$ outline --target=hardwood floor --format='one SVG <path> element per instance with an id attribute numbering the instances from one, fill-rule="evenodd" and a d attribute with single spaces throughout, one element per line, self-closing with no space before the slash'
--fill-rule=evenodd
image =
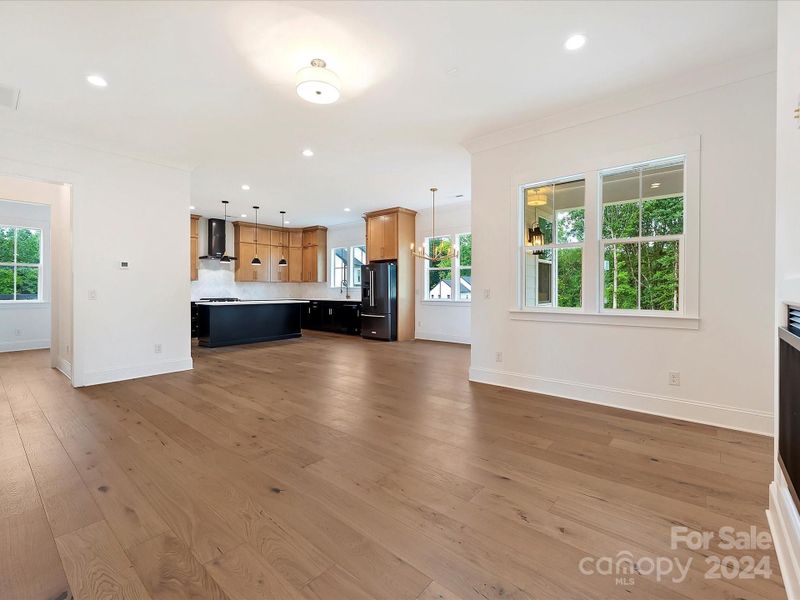
<path id="1" fill-rule="evenodd" d="M 467 382 L 468 348 L 425 341 L 389 344 L 312 332 L 297 340 L 232 348 L 194 348 L 195 371 L 73 390 L 48 364 L 47 352 L 0 353 L 0 600 L 105 599 L 444 599 L 763 599 L 786 598 L 772 550 L 720 550 L 715 539 L 709 549 L 670 548 L 670 526 L 717 532 L 722 527 L 768 529 L 764 513 L 772 466 L 772 440 L 760 436 Z M 705 579 L 712 556 L 769 558 L 772 577 Z M 615 561 L 627 550 L 638 564 L 625 580 L 580 571 L 605 556 Z M 647 571 L 655 557 L 692 562 L 683 581 Z"/>

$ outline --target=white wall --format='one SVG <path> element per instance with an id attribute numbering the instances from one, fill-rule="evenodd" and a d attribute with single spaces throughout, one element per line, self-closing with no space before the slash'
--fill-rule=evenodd
<path id="1" fill-rule="evenodd" d="M 248 300 L 278 298 L 345 298 L 345 294 L 340 292 L 339 288 L 330 288 L 331 277 L 329 272 L 327 283 L 246 283 L 233 281 L 235 267 L 232 263 L 227 265 L 215 260 L 201 260 L 197 281 L 191 282 L 191 300 L 197 300 L 204 297 L 235 297 Z M 330 227 L 327 233 L 328 270 L 330 267 L 330 249 L 338 247 L 360 245 L 365 244 L 365 225 L 362 219 L 356 222 Z M 207 219 L 201 218 L 199 225 L 199 246 L 201 256 L 207 253 Z M 226 228 L 226 236 L 229 246 L 229 252 L 233 252 L 234 236 L 233 224 L 229 223 Z M 350 298 L 360 299 L 360 288 L 350 288 Z"/>
<path id="2" fill-rule="evenodd" d="M 41 282 L 41 295 L 38 301 L 0 303 L 0 352 L 33 349 L 50 348 L 51 326 L 50 306 L 52 271 L 50 234 L 50 205 L 7 201 L 16 195 L 3 188 L 0 177 L 0 197 L 7 200 L 0 199 L 0 225 L 10 225 L 36 228 L 42 230 L 41 253 L 42 259 Z M 52 186 L 54 195 L 58 196 L 59 186 Z"/>
<path id="3" fill-rule="evenodd" d="M 786 326 L 786 304 L 800 305 L 800 236 L 797 231 L 800 217 L 800 121 L 794 118 L 794 111 L 800 103 L 800 28 L 800 4 L 793 2 L 778 2 L 778 11 L 776 169 L 775 291 L 776 325 Z M 792 600 L 800 598 L 800 516 L 793 501 L 777 459 L 777 446 L 773 481 L 770 487 L 770 507 L 768 514 L 787 596 Z M 775 414 L 778 415 L 777 366 L 776 360 L 776 384 L 774 398 Z M 770 331 L 777 349 L 776 329 L 774 325 Z M 778 435 L 778 423 L 776 417 L 775 430 L 776 440 Z M 795 490 L 800 486 L 800 482 L 794 482 Z"/>
<path id="4" fill-rule="evenodd" d="M 420 259 L 416 261 L 416 325 L 415 338 L 422 339 L 469 344 L 471 325 L 471 302 L 436 301 L 425 301 L 424 265 Z M 471 232 L 470 217 L 470 202 L 459 202 L 437 207 L 436 214 L 436 235 L 453 235 Z M 426 237 L 430 237 L 432 233 L 432 210 L 426 209 L 418 212 L 415 223 L 416 227 L 415 237 L 417 245 L 422 245 Z"/>
<path id="5" fill-rule="evenodd" d="M 191 368 L 188 262 L 188 207 L 190 203 L 190 178 L 188 172 L 138 160 L 5 130 L 0 137 L 0 174 L 36 180 L 69 183 L 72 187 L 73 358 L 72 367 L 74 385 L 85 385 Z M 129 260 L 132 268 L 123 271 L 117 267 L 120 260 Z M 96 300 L 89 300 L 90 289 L 96 291 Z M 162 353 L 155 353 L 155 344 L 161 344 Z"/>
<path id="6" fill-rule="evenodd" d="M 470 379 L 686 419 L 772 433 L 773 283 L 773 229 L 775 81 L 773 62 L 765 62 L 760 74 L 749 73 L 722 85 L 712 77 L 701 77 L 708 89 L 658 102 L 650 95 L 637 107 L 631 106 L 634 92 L 620 99 L 615 113 L 614 104 L 606 99 L 600 109 L 581 111 L 594 118 L 582 121 L 580 114 L 530 129 L 543 132 L 520 141 L 518 129 L 502 146 L 485 139 L 472 146 L 472 214 L 475 270 L 472 315 L 472 346 Z M 701 137 L 700 204 L 700 322 L 698 330 L 511 320 L 509 310 L 517 305 L 517 178 L 534 170 L 548 178 L 572 175 L 575 164 L 608 160 L 608 167 L 616 166 L 613 158 L 616 154 L 697 135 Z M 668 371 L 681 372 L 681 387 L 668 386 Z M 503 362 L 496 362 L 496 352 L 503 352 Z M 490 298 L 485 300 L 482 290 L 490 290 Z M 740 244 L 744 232 L 748 244 Z"/>

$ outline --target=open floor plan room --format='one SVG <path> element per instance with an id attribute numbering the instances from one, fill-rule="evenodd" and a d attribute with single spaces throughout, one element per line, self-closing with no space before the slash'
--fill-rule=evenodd
<path id="1" fill-rule="evenodd" d="M 196 353 L 194 371 L 74 390 L 47 366 L 45 353 L 38 351 L 2 356 L 4 472 L 17 485 L 1 507 L 11 518 L 16 570 L 4 573 L 25 597 L 57 598 L 70 587 L 75 597 L 330 598 L 627 598 L 629 593 L 601 574 L 576 577 L 575 566 L 584 558 L 597 560 L 626 551 L 652 557 L 670 554 L 670 528 L 677 524 L 695 530 L 766 527 L 764 510 L 772 451 L 770 440 L 761 436 L 466 382 L 468 351 L 461 346 L 429 342 L 375 348 L 328 334 L 314 334 L 297 341 Z M 783 598 L 780 575 L 750 580 L 704 579 L 707 552 L 681 549 L 674 558 L 695 563 L 679 582 L 677 570 L 658 582 L 655 576 L 636 576 L 635 592 L 645 598 Z"/>
<path id="2" fill-rule="evenodd" d="M 0 1 L 0 600 L 800 600 L 800 35 L 800 0 L 543 0 L 519 1 L 429 0 L 115 0 Z"/>

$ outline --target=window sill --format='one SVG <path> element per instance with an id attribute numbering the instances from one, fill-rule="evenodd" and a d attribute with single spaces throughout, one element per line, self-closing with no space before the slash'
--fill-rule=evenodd
<path id="1" fill-rule="evenodd" d="M 510 320 L 551 322 L 564 323 L 579 323 L 588 324 L 658 328 L 692 330 L 698 330 L 700 326 L 700 318 L 681 315 L 646 315 L 599 313 L 587 313 L 568 310 L 547 310 L 509 309 Z"/>
<path id="2" fill-rule="evenodd" d="M 4 309 L 35 308 L 46 308 L 50 306 L 50 302 L 46 301 L 26 300 L 0 300 L 0 310 Z"/>
<path id="3" fill-rule="evenodd" d="M 440 300 L 431 300 L 421 300 L 421 303 L 427 305 L 452 306 L 471 306 L 471 301 Z"/>

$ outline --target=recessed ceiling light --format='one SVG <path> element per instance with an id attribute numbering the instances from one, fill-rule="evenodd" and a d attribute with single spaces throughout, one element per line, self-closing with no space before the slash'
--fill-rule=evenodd
<path id="1" fill-rule="evenodd" d="M 314 152 L 312 150 L 308 149 L 304 149 L 301 154 L 305 157 L 312 157 L 314 156 Z"/>
<path id="2" fill-rule="evenodd" d="M 241 187 L 242 190 L 246 191 L 250 190 L 250 186 L 246 184 L 243 184 Z"/>
<path id="3" fill-rule="evenodd" d="M 86 80 L 92 85 L 98 87 L 107 87 L 108 83 L 102 76 L 94 74 L 86 76 Z"/>
<path id="4" fill-rule="evenodd" d="M 344 208 L 345 213 L 346 212 L 350 212 L 352 210 L 349 208 Z"/>
<path id="5" fill-rule="evenodd" d="M 191 210 L 195 210 L 195 205 L 194 207 L 193 205 L 189 207 L 190 209 Z"/>
<path id="6" fill-rule="evenodd" d="M 324 60 L 320 59 L 314 59 L 309 66 L 298 71 L 296 77 L 296 91 L 301 98 L 309 102 L 319 104 L 329 104 L 338 100 L 340 96 L 340 81 L 337 75 L 328 69 Z"/>
<path id="7" fill-rule="evenodd" d="M 243 213 L 240 216 L 243 218 L 247 217 L 247 214 Z"/>
<path id="8" fill-rule="evenodd" d="M 289 220 L 285 220 L 284 222 L 285 224 L 289 224 L 290 222 Z"/>
<path id="9" fill-rule="evenodd" d="M 569 37 L 566 41 L 564 45 L 566 49 L 571 51 L 581 49 L 586 43 L 587 39 L 585 35 L 580 34 L 576 34 Z"/>
<path id="10" fill-rule="evenodd" d="M 660 187 L 661 183 L 659 182 L 655 182 L 650 185 L 651 189 L 656 189 Z"/>

